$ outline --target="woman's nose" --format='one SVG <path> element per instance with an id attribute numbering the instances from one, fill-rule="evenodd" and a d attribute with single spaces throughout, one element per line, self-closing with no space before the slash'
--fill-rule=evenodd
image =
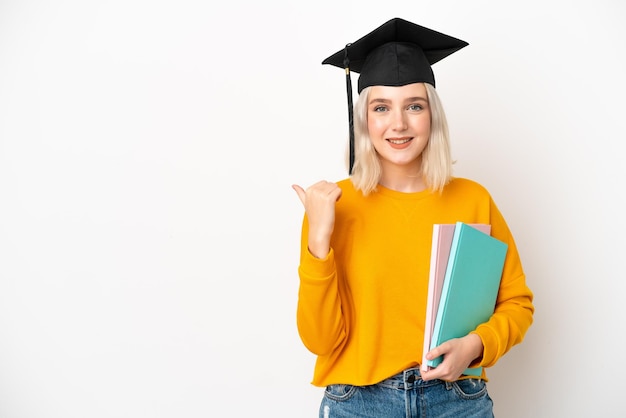
<path id="1" fill-rule="evenodd" d="M 396 130 L 405 130 L 407 126 L 405 116 L 403 112 L 399 111 L 394 113 L 393 118 L 393 128 Z"/>

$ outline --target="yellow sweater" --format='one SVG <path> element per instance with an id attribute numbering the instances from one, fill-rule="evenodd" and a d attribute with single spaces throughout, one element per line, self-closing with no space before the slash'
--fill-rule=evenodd
<path id="1" fill-rule="evenodd" d="M 324 260 L 313 257 L 307 249 L 308 229 L 306 214 L 303 221 L 299 274 L 300 282 L 297 311 L 297 324 L 302 343 L 317 357 L 312 384 L 318 386 L 340 383 L 358 385 L 374 384 L 407 368 L 419 365 L 422 358 L 424 328 L 433 224 L 462 222 L 491 224 L 491 235 L 507 243 L 508 250 L 495 311 L 489 321 L 479 326 L 474 332 L 480 336 L 484 345 L 483 358 L 473 366 L 490 367 L 513 346 L 521 342 L 533 319 L 533 294 L 526 284 L 525 276 L 513 238 L 506 223 L 487 190 L 477 183 L 466 179 L 457 178 L 450 182 L 441 194 L 426 191 L 415 193 L 401 193 L 379 186 L 377 191 L 365 197 L 347 179 L 338 183 L 343 194 L 336 206 L 336 218 L 330 253 Z"/>

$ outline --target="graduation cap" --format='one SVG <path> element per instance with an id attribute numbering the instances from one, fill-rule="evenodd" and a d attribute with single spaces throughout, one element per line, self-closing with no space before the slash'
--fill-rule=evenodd
<path id="1" fill-rule="evenodd" d="M 392 86 L 401 86 L 414 83 L 423 82 L 436 86 L 431 65 L 466 46 L 467 42 L 399 18 L 395 18 L 388 21 L 373 31 L 352 43 L 348 43 L 344 48 L 324 60 L 321 64 L 328 64 L 345 69 L 348 100 L 350 139 L 350 163 L 349 174 L 351 174 L 354 163 L 354 139 L 351 71 L 359 73 L 358 88 L 359 93 L 366 87 L 377 85 Z"/>

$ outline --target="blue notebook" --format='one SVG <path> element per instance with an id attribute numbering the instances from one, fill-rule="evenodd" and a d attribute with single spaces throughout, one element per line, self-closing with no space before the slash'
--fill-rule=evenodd
<path id="1" fill-rule="evenodd" d="M 501 241 L 465 223 L 457 222 L 454 233 L 431 341 L 430 350 L 448 340 L 465 336 L 479 325 L 489 320 L 494 310 L 508 245 Z M 482 368 L 467 368 L 463 374 L 474 376 L 481 376 Z M 442 362 L 442 356 L 433 360 L 428 361 L 428 366 L 435 367 Z"/>

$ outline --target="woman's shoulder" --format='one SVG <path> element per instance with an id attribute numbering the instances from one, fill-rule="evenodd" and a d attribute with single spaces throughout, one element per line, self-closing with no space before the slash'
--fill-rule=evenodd
<path id="1" fill-rule="evenodd" d="M 445 186 L 444 192 L 452 193 L 457 194 L 457 193 L 477 195 L 478 196 L 490 196 L 490 194 L 486 187 L 480 183 L 474 180 L 466 178 L 460 177 L 455 177 Z"/>
<path id="2" fill-rule="evenodd" d="M 341 206 L 348 205 L 348 206 L 357 205 L 362 205 L 364 197 L 361 191 L 356 188 L 350 178 L 345 178 L 340 180 L 336 181 L 336 183 L 342 192 L 342 196 L 338 203 L 340 207 Z"/>
<path id="3" fill-rule="evenodd" d="M 345 178 L 335 182 L 341 188 L 342 192 L 349 192 L 347 193 L 355 192 L 356 190 L 350 178 Z"/>

